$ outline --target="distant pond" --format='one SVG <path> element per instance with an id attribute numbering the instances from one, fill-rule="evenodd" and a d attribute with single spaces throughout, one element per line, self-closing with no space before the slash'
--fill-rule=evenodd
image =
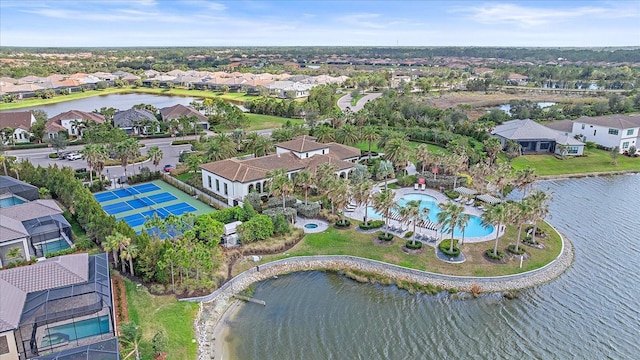
<path id="1" fill-rule="evenodd" d="M 512 115 L 510 109 L 511 111 L 511 106 L 508 104 L 504 104 L 498 106 L 499 109 L 510 115 Z M 552 106 L 558 104 L 555 102 L 538 102 L 537 104 L 540 108 L 544 108 Z"/>
<path id="2" fill-rule="evenodd" d="M 112 94 L 67 101 L 54 104 L 36 106 L 4 111 L 21 111 L 42 110 L 46 112 L 49 117 L 71 110 L 79 110 L 88 112 L 105 107 L 112 107 L 121 110 L 125 110 L 129 109 L 133 106 L 141 103 L 150 104 L 158 108 L 173 106 L 178 104 L 187 105 L 195 100 L 201 100 L 200 98 L 190 97 L 156 95 L 148 94 L 132 93 L 130 94 Z"/>

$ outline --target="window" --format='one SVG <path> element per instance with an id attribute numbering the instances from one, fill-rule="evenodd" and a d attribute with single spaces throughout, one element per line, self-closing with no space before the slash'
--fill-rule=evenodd
<path id="1" fill-rule="evenodd" d="M 578 152 L 579 147 L 575 146 L 570 146 L 568 150 L 568 154 L 577 154 Z"/>
<path id="2" fill-rule="evenodd" d="M 224 183 L 224 194 L 227 195 L 228 195 L 228 187 L 227 183 Z"/>
<path id="3" fill-rule="evenodd" d="M 540 143 L 540 150 L 548 150 L 550 145 L 549 143 Z"/>
<path id="4" fill-rule="evenodd" d="M 7 354 L 10 352 L 9 349 L 8 341 L 7 340 L 7 336 L 3 336 L 1 337 L 0 338 L 0 355 Z"/>
<path id="5" fill-rule="evenodd" d="M 219 181 L 220 180 L 216 179 L 216 191 L 219 192 L 220 190 L 220 186 Z"/>
<path id="6" fill-rule="evenodd" d="M 629 135 L 633 135 L 634 131 L 634 129 L 628 129 L 626 134 Z"/>
<path id="7" fill-rule="evenodd" d="M 325 154 L 325 150 L 323 148 L 322 153 L 323 154 Z"/>
<path id="8" fill-rule="evenodd" d="M 622 149 L 628 149 L 629 147 L 629 142 L 627 141 L 628 142 L 623 142 L 622 147 Z"/>
<path id="9" fill-rule="evenodd" d="M 618 135 L 619 133 L 618 129 L 614 129 L 610 128 L 608 131 L 608 134 L 614 135 Z"/>
<path id="10" fill-rule="evenodd" d="M 212 186 L 212 181 L 211 176 L 208 176 L 208 187 L 211 188 Z"/>
<path id="11" fill-rule="evenodd" d="M 309 157 L 309 153 L 307 151 L 306 156 L 307 159 Z"/>

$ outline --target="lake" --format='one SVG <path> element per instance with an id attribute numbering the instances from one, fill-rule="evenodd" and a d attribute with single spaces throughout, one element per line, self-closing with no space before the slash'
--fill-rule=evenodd
<path id="1" fill-rule="evenodd" d="M 499 108 L 499 109 L 510 115 L 511 115 L 511 105 L 509 104 L 504 104 L 497 107 Z M 558 104 L 554 102 L 538 102 L 537 104 L 540 108 L 544 108 L 552 106 Z"/>
<path id="2" fill-rule="evenodd" d="M 230 322 L 228 341 L 232 359 L 443 359 L 447 358 L 498 359 L 530 358 L 535 359 L 625 359 L 638 358 L 637 338 L 640 331 L 640 279 L 638 272 L 640 259 L 640 175 L 544 181 L 537 184 L 553 193 L 550 222 L 573 242 L 575 250 L 575 263 L 565 274 L 548 284 L 520 291 L 516 299 L 510 301 L 498 294 L 485 295 L 475 299 L 460 300 L 454 295 L 443 293 L 437 295 L 411 294 L 392 286 L 361 284 L 339 275 L 317 271 L 291 274 L 257 284 L 254 297 L 266 301 L 268 305 L 243 304 Z"/>
<path id="3" fill-rule="evenodd" d="M 61 113 L 71 110 L 79 110 L 88 112 L 105 107 L 112 107 L 121 110 L 126 110 L 135 105 L 143 103 L 152 105 L 159 109 L 160 108 L 172 106 L 177 104 L 188 105 L 193 101 L 202 99 L 191 97 L 185 97 L 132 93 L 130 94 L 113 94 L 97 96 L 52 104 L 29 107 L 11 110 L 6 110 L 6 112 L 17 111 L 43 110 L 47 113 L 48 117 L 52 117 Z"/>

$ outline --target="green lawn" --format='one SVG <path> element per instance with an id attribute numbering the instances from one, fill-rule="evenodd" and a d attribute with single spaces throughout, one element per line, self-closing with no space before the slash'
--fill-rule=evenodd
<path id="1" fill-rule="evenodd" d="M 288 251 L 286 255 L 267 255 L 263 257 L 263 263 L 291 256 L 326 255 L 351 255 L 390 263 L 410 268 L 443 274 L 463 276 L 496 276 L 520 273 L 538 268 L 550 262 L 559 255 L 561 248 L 560 237 L 545 223 L 541 223 L 540 227 L 545 233 L 550 234 L 550 238 L 541 240 L 547 249 L 539 249 L 521 245 L 531 257 L 523 263 L 522 269 L 519 268 L 519 257 L 515 257 L 506 264 L 494 264 L 484 258 L 484 251 L 494 246 L 493 241 L 472 244 L 468 243 L 462 246 L 462 250 L 467 260 L 461 264 L 450 264 L 437 259 L 434 247 L 426 246 L 425 253 L 418 255 L 410 255 L 403 252 L 401 248 L 407 240 L 396 237 L 393 244 L 389 246 L 374 245 L 372 240 L 375 235 L 360 233 L 353 230 L 338 230 L 331 227 L 323 233 L 309 234 L 299 243 Z M 516 228 L 508 227 L 506 235 L 499 239 L 499 249 L 505 249 L 508 244 L 515 244 Z M 234 275 L 246 269 L 234 266 L 233 271 Z"/>
<path id="2" fill-rule="evenodd" d="M 0 110 L 7 110 L 51 104 L 74 100 L 96 96 L 120 93 L 126 91 L 123 89 L 113 88 L 102 90 L 91 90 L 83 92 L 72 93 L 68 95 L 56 95 L 55 97 L 48 99 L 32 99 L 19 101 L 11 103 L 0 103 Z"/>
<path id="3" fill-rule="evenodd" d="M 430 144 L 426 144 L 430 152 L 445 154 L 449 152 L 446 149 L 436 145 Z M 368 143 L 363 141 L 354 144 L 355 147 L 361 150 L 368 151 Z M 408 144 L 411 149 L 416 150 L 417 146 L 421 144 L 420 142 L 408 141 Z M 371 151 L 378 152 L 380 151 L 375 142 L 371 143 Z"/>
<path id="4" fill-rule="evenodd" d="M 618 158 L 618 166 L 611 165 L 612 159 L 609 151 L 595 150 L 585 150 L 585 156 L 579 157 L 568 157 L 564 160 L 559 159 L 552 155 L 525 155 L 512 160 L 511 165 L 517 170 L 529 166 L 535 169 L 538 175 L 558 175 L 600 172 L 633 170 L 640 171 L 640 158 L 632 158 L 621 155 Z"/>
<path id="5" fill-rule="evenodd" d="M 282 127 L 288 120 L 294 125 L 298 124 L 302 124 L 305 122 L 300 119 L 291 119 L 282 117 L 267 115 L 248 113 L 247 112 L 247 116 L 249 120 L 249 127 L 245 130 L 251 131 L 269 129 Z"/>
<path id="6" fill-rule="evenodd" d="M 359 96 L 353 97 L 351 98 L 350 102 L 351 106 L 356 106 L 358 101 L 366 95 L 361 93 L 357 95 Z"/>
<path id="7" fill-rule="evenodd" d="M 163 330 L 168 339 L 167 346 L 167 359 L 195 359 L 197 355 L 197 343 L 191 340 L 195 339 L 194 324 L 198 309 L 198 304 L 189 302 L 179 302 L 176 297 L 171 295 L 157 296 L 150 294 L 145 287 L 136 287 L 136 284 L 125 278 L 126 296 L 128 305 L 129 319 L 137 324 L 142 328 L 141 359 L 146 360 L 153 360 L 153 354 L 151 340 L 158 330 Z"/>

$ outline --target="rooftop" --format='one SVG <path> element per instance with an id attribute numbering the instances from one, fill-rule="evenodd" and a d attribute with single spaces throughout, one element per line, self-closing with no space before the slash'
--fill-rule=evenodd
<path id="1" fill-rule="evenodd" d="M 594 117 L 581 117 L 575 120 L 575 122 L 608 127 L 619 129 L 624 129 L 640 127 L 640 115 L 634 115 L 617 114 L 613 115 Z"/>

